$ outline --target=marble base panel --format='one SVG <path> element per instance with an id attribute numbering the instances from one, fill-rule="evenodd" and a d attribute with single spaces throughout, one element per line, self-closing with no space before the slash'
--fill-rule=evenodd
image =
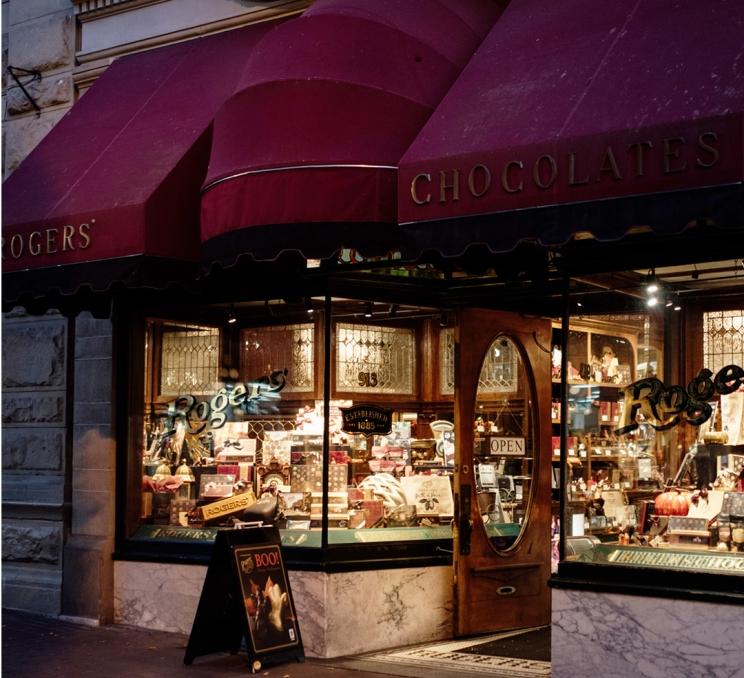
<path id="1" fill-rule="evenodd" d="M 329 574 L 318 572 L 290 571 L 289 575 L 305 651 L 308 657 L 327 658 L 449 638 L 452 624 L 452 570 L 447 567 L 412 568 Z M 190 633 L 206 572 L 205 566 L 115 561 L 115 622 L 124 624 L 186 634 Z"/>
<path id="2" fill-rule="evenodd" d="M 667 678 L 672 675 L 681 678 L 744 678 L 744 608 L 735 605 L 580 591 L 554 589 L 552 593 L 552 678 L 575 678 L 579 676 L 601 676 L 605 678 Z"/>

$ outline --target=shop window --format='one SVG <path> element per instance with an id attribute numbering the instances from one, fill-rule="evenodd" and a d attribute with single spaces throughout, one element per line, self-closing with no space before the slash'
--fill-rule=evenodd
<path id="1" fill-rule="evenodd" d="M 744 573 L 744 311 L 714 310 L 716 302 L 743 292 L 732 264 L 730 278 L 717 278 L 715 289 L 705 290 L 693 282 L 697 277 L 676 269 L 654 271 L 660 291 L 652 298 L 647 291 L 648 274 L 629 271 L 616 278 L 608 274 L 572 281 L 570 306 L 578 312 L 571 315 L 566 338 L 555 324 L 553 342 L 553 467 L 565 494 L 565 511 L 562 517 L 566 558 L 558 572 L 569 575 L 574 567 L 596 566 L 595 575 L 601 579 L 609 566 L 660 570 L 660 581 L 678 571 L 732 575 Z M 561 389 L 566 397 L 566 421 L 560 421 Z M 560 468 L 561 436 L 565 436 L 566 465 Z"/>
<path id="2" fill-rule="evenodd" d="M 207 306 L 190 310 L 197 316 L 222 319 L 215 327 L 150 318 L 144 321 L 144 400 L 133 414 L 126 537 L 138 548 L 151 543 L 174 551 L 188 544 L 211 543 L 217 530 L 259 518 L 258 507 L 271 506 L 285 546 L 307 552 L 323 544 L 324 470 L 327 466 L 327 542 L 329 547 L 381 542 L 425 544 L 450 539 L 453 504 L 452 480 L 455 447 L 452 400 L 432 400 L 433 385 L 420 374 L 435 371 L 436 363 L 420 338 L 433 336 L 442 315 L 429 309 L 399 306 L 391 319 L 388 305 L 365 322 L 346 322 L 373 304 L 334 299 L 329 325 L 321 312 L 309 323 L 305 306 L 274 302 L 269 315 L 263 304 L 236 304 L 234 310 Z M 330 360 L 334 380 L 327 412 L 318 374 L 324 372 L 324 327 L 332 327 Z M 502 359 L 492 378 L 516 380 L 514 357 Z M 202 354 L 209 356 L 209 367 L 198 380 L 185 377 L 193 372 Z M 170 378 L 167 391 L 159 386 Z"/>

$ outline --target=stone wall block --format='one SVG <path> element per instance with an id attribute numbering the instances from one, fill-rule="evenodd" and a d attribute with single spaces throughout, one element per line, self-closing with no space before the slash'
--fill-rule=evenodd
<path id="1" fill-rule="evenodd" d="M 110 358 L 112 354 L 112 338 L 110 334 L 107 336 L 101 336 L 77 337 L 75 344 L 75 359 L 105 358 Z"/>
<path id="2" fill-rule="evenodd" d="M 20 23 L 62 11 L 69 11 L 71 4 L 71 0 L 15 0 L 10 3 L 9 21 L 14 24 Z"/>
<path id="3" fill-rule="evenodd" d="M 39 108 L 43 108 L 72 102 L 73 96 L 73 86 L 71 76 L 67 74 L 43 77 L 41 81 L 34 81 L 27 83 L 22 79 L 26 91 L 35 102 Z M 18 86 L 9 88 L 6 92 L 6 110 L 11 116 L 30 112 L 35 110 L 32 103 Z"/>
<path id="4" fill-rule="evenodd" d="M 2 527 L 2 560 L 12 562 L 23 562 L 55 565 L 59 563 L 62 546 L 62 540 L 61 525 L 25 521 L 21 523 L 15 523 L 5 520 Z"/>
<path id="5" fill-rule="evenodd" d="M 112 394 L 112 359 L 108 358 L 98 358 L 87 360 L 77 360 L 75 364 L 75 379 L 74 396 L 76 409 L 88 403 L 102 403 L 111 402 Z"/>
<path id="6" fill-rule="evenodd" d="M 64 424 L 64 414 L 65 398 L 63 394 L 48 395 L 44 394 L 36 395 L 17 395 L 9 393 L 3 395 L 2 406 L 2 424 L 18 424 L 49 423 Z"/>
<path id="7" fill-rule="evenodd" d="M 9 37 L 9 61 L 11 65 L 30 70 L 46 71 L 70 66 L 74 55 L 74 23 L 72 11 L 62 16 L 58 13 L 47 15 L 15 26 Z"/>
<path id="8" fill-rule="evenodd" d="M 66 378 L 65 353 L 66 326 L 64 321 L 54 322 L 20 323 L 18 324 L 6 323 L 3 329 L 2 354 L 2 388 L 64 387 Z"/>
<path id="9" fill-rule="evenodd" d="M 64 455 L 65 433 L 63 429 L 35 429 L 7 428 L 3 431 L 2 442 L 2 470 L 30 470 L 61 471 Z"/>
<path id="10" fill-rule="evenodd" d="M 88 312 L 81 312 L 76 319 L 75 333 L 77 339 L 92 337 L 110 337 L 112 334 L 112 324 L 110 320 L 106 319 L 99 319 L 95 318 Z"/>
<path id="11" fill-rule="evenodd" d="M 68 109 L 56 109 L 52 111 L 43 112 L 41 116 L 24 116 L 3 121 L 3 129 L 5 136 L 5 169 L 6 176 L 13 171 L 38 144 L 66 113 Z M 39 176 L 38 181 L 42 183 L 51 179 L 49 177 Z"/>

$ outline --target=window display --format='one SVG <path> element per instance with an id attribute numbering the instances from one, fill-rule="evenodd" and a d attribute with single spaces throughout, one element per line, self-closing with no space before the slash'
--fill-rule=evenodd
<path id="1" fill-rule="evenodd" d="M 654 305 L 644 292 L 645 274 L 625 274 L 624 287 L 611 294 L 612 286 L 600 276 L 574 281 L 574 295 L 600 289 L 602 303 L 591 304 L 596 311 L 615 309 L 610 312 L 587 313 L 585 302 L 571 318 L 566 342 L 556 325 L 553 342 L 560 355 L 553 362 L 553 464 L 558 468 L 560 455 L 560 402 L 561 350 L 568 354 L 565 388 L 567 421 L 565 426 L 567 463 L 564 471 L 566 559 L 586 562 L 744 574 L 744 406 L 744 346 L 739 339 L 744 320 L 741 311 L 707 312 L 692 302 L 683 310 L 686 286 L 674 272 L 675 285 L 664 284 L 664 270 L 655 271 L 662 293 L 676 302 Z M 582 549 L 570 546 L 581 541 Z"/>
<path id="2" fill-rule="evenodd" d="M 136 451 L 142 475 L 138 523 L 130 526 L 130 539 L 212 539 L 216 530 L 265 517 L 279 526 L 286 544 L 318 547 L 325 502 L 330 544 L 364 541 L 358 531 L 386 528 L 390 539 L 450 538 L 454 510 L 452 487 L 455 449 L 452 396 L 432 397 L 433 384 L 421 393 L 419 365 L 428 366 L 431 357 L 422 350 L 420 337 L 439 325 L 440 313 L 427 309 L 398 307 L 393 318 L 386 312 L 367 318 L 368 303 L 360 314 L 349 313 L 359 302 L 336 302 L 332 363 L 335 367 L 328 414 L 315 375 L 323 373 L 322 352 L 323 313 L 308 314 L 305 306 L 293 310 L 283 303 L 272 309 L 272 325 L 257 325 L 251 312 L 232 305 L 229 314 L 238 320 L 196 333 L 191 324 L 183 323 L 185 340 L 178 344 L 179 365 L 188 363 L 189 373 L 221 375 L 220 380 L 179 381 L 177 391 L 160 389 L 166 368 L 173 373 L 172 344 L 165 335 L 180 332 L 181 323 L 150 318 L 146 323 L 146 391 L 141 442 Z M 327 467 L 327 499 L 324 495 L 324 463 Z M 227 371 L 223 366 L 237 364 L 241 370 Z M 200 350 L 207 338 L 213 350 Z"/>

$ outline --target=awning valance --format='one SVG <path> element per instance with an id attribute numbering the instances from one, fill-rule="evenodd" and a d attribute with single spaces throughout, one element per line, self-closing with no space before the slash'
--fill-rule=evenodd
<path id="1" fill-rule="evenodd" d="M 456 255 L 472 243 L 484 243 L 495 251 L 507 251 L 526 238 L 545 244 L 563 243 L 578 231 L 587 231 L 600 240 L 621 238 L 633 227 L 648 227 L 659 233 L 679 232 L 692 223 L 743 226 L 742 209 L 744 94 L 744 5 L 736 0 L 713 0 L 705 3 L 659 0 L 598 4 L 590 0 L 567 0 L 548 4 L 539 0 L 513 0 L 401 160 L 398 185 L 400 223 L 418 248 L 432 248 Z"/>
<path id="2" fill-rule="evenodd" d="M 5 308 L 19 302 L 33 308 L 36 299 L 61 299 L 76 292 L 106 290 L 114 283 L 154 286 L 197 274 L 200 254 L 199 227 L 200 188 L 206 173 L 211 141 L 211 123 L 218 108 L 233 92 L 254 44 L 275 24 L 259 24 L 122 58 L 114 62 L 3 184 L 3 300 Z"/>
<path id="3" fill-rule="evenodd" d="M 257 259 L 272 259 L 291 249 L 310 257 L 326 257 L 342 247 L 387 251 L 397 235 L 397 165 L 401 156 L 472 55 L 500 12 L 500 3 L 477 0 L 375 0 L 318 0 L 299 18 L 277 28 L 260 43 L 248 63 L 237 91 L 216 116 L 210 168 L 203 189 L 201 232 L 207 262 L 231 263 L 242 253 Z"/>

